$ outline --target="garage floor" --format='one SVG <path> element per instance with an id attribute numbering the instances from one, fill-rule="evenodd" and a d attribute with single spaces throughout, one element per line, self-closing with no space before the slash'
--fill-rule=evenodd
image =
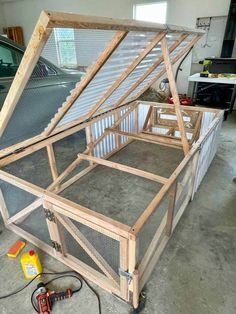
<path id="1" fill-rule="evenodd" d="M 219 150 L 198 192 L 197 196 L 187 209 L 175 231 L 172 239 L 169 243 L 146 288 L 147 292 L 147 303 L 143 313 L 172 314 L 194 314 L 217 313 L 232 314 L 236 312 L 236 303 L 235 299 L 236 287 L 236 217 L 235 213 L 236 195 L 235 191 L 236 187 L 232 180 L 236 173 L 236 147 L 235 143 L 236 135 L 235 125 L 236 121 L 236 114 L 230 116 L 228 121 L 224 122 Z M 12 260 L 4 256 L 9 247 L 18 237 L 1 225 L 2 232 L 1 237 L 0 276 L 5 285 L 0 284 L 0 295 L 14 290 L 25 283 L 19 263 L 19 259 Z M 85 287 L 78 296 L 74 296 L 71 300 L 56 305 L 53 313 L 98 313 L 96 299 L 89 290 Z M 32 312 L 30 302 L 30 294 L 35 284 L 14 297 L 0 301 L 0 313 L 7 313 Z M 101 297 L 102 305 L 102 313 L 128 313 L 131 307 L 97 287 L 96 288 Z M 61 271 L 67 268 L 46 254 L 41 253 L 41 259 L 46 271 Z M 63 281 L 62 289 L 72 285 Z M 60 289 L 59 282 L 55 288 Z M 27 248 L 32 247 L 28 243 Z"/>

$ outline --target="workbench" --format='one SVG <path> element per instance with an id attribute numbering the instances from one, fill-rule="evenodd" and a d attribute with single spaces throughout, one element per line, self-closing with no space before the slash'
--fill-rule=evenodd
<path id="1" fill-rule="evenodd" d="M 212 97 L 212 91 L 216 92 L 217 88 L 221 90 L 225 97 L 220 107 L 225 110 L 225 117 L 229 111 L 231 113 L 233 109 L 236 96 L 236 79 L 226 78 L 216 78 L 204 77 L 200 77 L 200 73 L 196 73 L 188 77 L 188 81 L 194 83 L 192 95 L 193 102 L 194 104 L 203 105 L 209 107 L 210 104 L 204 103 L 204 99 L 208 99 L 208 97 Z M 215 107 L 220 108 L 213 101 L 210 107 Z"/>

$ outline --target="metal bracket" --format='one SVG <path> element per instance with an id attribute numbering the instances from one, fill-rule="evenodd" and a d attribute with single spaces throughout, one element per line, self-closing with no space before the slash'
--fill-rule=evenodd
<path id="1" fill-rule="evenodd" d="M 133 278 L 133 277 L 132 273 L 127 272 L 129 271 L 124 271 L 123 269 L 119 268 L 119 276 L 122 276 L 127 278 L 128 280 L 129 285 L 130 283 Z"/>
<path id="2" fill-rule="evenodd" d="M 62 249 L 60 244 L 57 242 L 52 240 L 51 243 L 52 241 L 52 245 L 54 249 L 58 252 L 62 253 Z"/>
<path id="3" fill-rule="evenodd" d="M 46 218 L 47 219 L 50 221 L 55 223 L 56 222 L 54 213 L 48 209 L 44 209 Z"/>

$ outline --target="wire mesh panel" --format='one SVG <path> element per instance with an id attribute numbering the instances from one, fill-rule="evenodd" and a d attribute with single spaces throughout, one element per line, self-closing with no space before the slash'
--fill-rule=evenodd
<path id="1" fill-rule="evenodd" d="M 35 201 L 37 198 L 36 196 L 29 193 L 13 185 L 1 180 L 0 183 L 0 188 L 2 192 L 5 204 L 10 216 L 10 217 L 18 213 L 23 209 Z"/>
<path id="2" fill-rule="evenodd" d="M 162 238 L 162 235 L 164 235 L 166 223 L 166 215 L 168 207 L 168 192 L 164 197 L 159 205 L 158 205 L 153 213 L 149 218 L 147 222 L 141 230 L 138 236 L 138 250 L 139 254 L 138 259 L 138 264 L 140 264 L 145 256 L 149 247 L 149 246 L 153 240 L 156 233 L 159 232 L 158 241 L 156 241 L 155 245 L 153 248 L 152 254 L 155 250 L 155 249 L 160 242 Z"/>
<path id="3" fill-rule="evenodd" d="M 44 208 L 41 205 L 40 207 L 36 209 L 29 215 L 27 215 L 25 219 L 22 221 L 17 223 L 17 226 L 42 241 L 52 246 L 51 238 L 50 237 L 46 220 Z"/>
<path id="4" fill-rule="evenodd" d="M 93 253 L 96 252 L 104 259 L 106 263 L 108 263 L 111 268 L 118 274 L 118 272 L 120 261 L 119 245 L 119 241 L 113 239 L 97 231 L 74 220 L 69 219 L 82 235 L 89 243 L 93 248 Z M 86 253 L 86 248 L 84 249 L 67 230 L 63 226 L 64 237 L 66 245 L 67 252 L 98 271 L 102 272 L 95 260 L 89 255 L 90 249 Z"/>
<path id="5" fill-rule="evenodd" d="M 174 208 L 174 217 L 176 216 L 178 212 L 182 207 L 187 205 L 191 197 L 194 181 L 195 174 L 194 172 L 193 165 L 194 167 L 193 160 L 193 156 L 192 158 L 184 169 L 178 176 L 176 179 L 176 184 L 177 184 L 176 188 L 176 192 Z"/>
<path id="6" fill-rule="evenodd" d="M 18 177 L 28 181 L 43 188 L 47 188 L 52 181 L 52 177 L 48 160 L 46 148 L 43 148 L 28 155 L 4 167 L 3 170 Z"/>

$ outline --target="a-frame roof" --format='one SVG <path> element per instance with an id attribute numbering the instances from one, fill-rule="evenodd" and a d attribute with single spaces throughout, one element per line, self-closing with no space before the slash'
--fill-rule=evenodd
<path id="1" fill-rule="evenodd" d="M 117 20 L 109 18 L 93 17 L 64 13 L 42 12 L 39 19 L 6 99 L 0 114 L 0 130 L 1 140 L 14 145 L 22 139 L 13 141 L 8 141 L 8 137 L 15 131 L 18 135 L 20 131 L 11 121 L 20 120 L 22 113 L 29 114 L 34 102 L 32 97 L 32 105 L 28 103 L 24 112 L 24 105 L 20 104 L 24 95 L 24 90 L 34 70 L 42 51 L 53 32 L 53 28 L 100 29 L 110 31 L 115 31 L 114 35 L 98 58 L 88 70 L 82 80 L 75 85 L 68 94 L 58 99 L 58 104 L 53 116 L 42 113 L 47 124 L 40 128 L 39 132 L 46 136 L 64 129 L 91 118 L 101 113 L 136 99 L 151 85 L 166 72 L 166 66 L 163 55 L 163 44 L 167 47 L 168 53 L 172 64 L 178 61 L 195 43 L 203 35 L 202 31 L 173 25 L 152 23 L 129 20 Z M 91 49 L 96 49 L 92 42 Z M 24 139 L 31 137 L 29 133 Z M 15 119 L 11 120 L 14 115 Z"/>

